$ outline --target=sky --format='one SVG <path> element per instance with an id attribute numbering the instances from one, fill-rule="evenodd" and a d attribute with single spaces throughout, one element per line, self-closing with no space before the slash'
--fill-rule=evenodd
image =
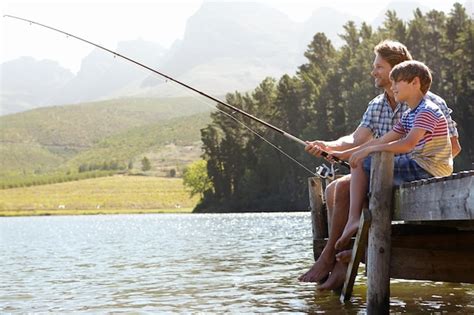
<path id="1" fill-rule="evenodd" d="M 174 41 L 183 37 L 187 19 L 193 15 L 202 5 L 203 0 L 113 0 L 71 0 L 41 1 L 2 0 L 0 4 L 1 21 L 0 26 L 0 63 L 24 56 L 31 56 L 38 60 L 47 59 L 58 61 L 60 65 L 74 72 L 78 72 L 82 59 L 92 51 L 93 47 L 73 39 L 68 39 L 63 35 L 20 21 L 3 17 L 6 14 L 18 16 L 54 27 L 104 46 L 115 51 L 118 41 L 141 39 L 156 42 L 168 49 Z M 321 7 L 331 7 L 343 12 L 359 16 L 370 23 L 386 6 L 391 0 L 335 0 L 329 1 L 307 0 L 255 0 L 252 2 L 262 2 L 285 13 L 296 22 L 302 22 L 309 18 L 313 11 Z M 456 1 L 448 0 L 436 0 L 422 1 L 417 1 L 434 9 L 448 11 Z M 226 0 L 216 0 L 220 2 L 231 2 Z M 465 0 L 459 1 L 464 4 Z"/>

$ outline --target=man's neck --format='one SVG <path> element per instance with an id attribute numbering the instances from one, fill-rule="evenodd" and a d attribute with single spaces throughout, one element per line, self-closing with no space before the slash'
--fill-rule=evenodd
<path id="1" fill-rule="evenodd" d="M 393 111 L 395 109 L 397 105 L 397 101 L 396 103 L 395 98 L 392 90 L 391 90 L 390 87 L 386 88 L 384 90 L 389 104 Z"/>

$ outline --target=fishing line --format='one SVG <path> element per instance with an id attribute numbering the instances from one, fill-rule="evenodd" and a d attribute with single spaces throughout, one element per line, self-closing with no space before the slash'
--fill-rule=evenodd
<path id="1" fill-rule="evenodd" d="M 159 75 L 160 76 L 179 85 L 195 92 L 211 100 L 245 116 L 259 123 L 304 146 L 307 146 L 306 142 L 274 126 L 242 110 L 224 102 L 191 86 L 175 79 L 170 76 L 156 70 L 128 57 L 85 39 L 63 31 L 59 29 L 20 17 L 9 15 L 3 15 L 6 17 L 26 22 L 32 25 L 34 24 L 66 35 L 68 37 L 72 37 L 74 38 L 111 53 L 115 57 L 120 57 L 137 65 Z M 334 161 L 349 168 L 349 164 L 346 162 L 333 157 Z M 326 157 L 330 156 L 328 152 L 321 151 L 321 156 Z"/>
<path id="2" fill-rule="evenodd" d="M 177 91 L 181 91 L 186 93 L 189 96 L 193 98 L 199 102 L 213 109 L 217 109 L 218 111 L 232 119 L 255 135 L 268 144 L 274 148 L 293 162 L 307 171 L 314 176 L 318 176 L 318 174 L 312 171 L 307 167 L 273 143 L 262 135 L 257 132 L 243 122 L 238 119 L 231 114 L 225 111 L 218 108 L 217 106 L 209 104 L 208 102 L 199 98 L 194 94 L 184 89 L 180 89 L 180 87 L 170 83 L 170 86 Z M 167 80 L 165 83 L 169 83 Z"/>

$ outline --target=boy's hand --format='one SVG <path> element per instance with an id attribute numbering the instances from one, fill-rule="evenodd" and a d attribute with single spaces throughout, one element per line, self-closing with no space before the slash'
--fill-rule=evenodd
<path id="1" fill-rule="evenodd" d="M 338 159 L 341 160 L 348 160 L 350 158 L 351 154 L 346 151 L 334 151 L 328 156 L 328 160 L 331 159 L 329 160 L 333 161 L 333 157 Z"/>
<path id="2" fill-rule="evenodd" d="M 349 161 L 351 168 L 356 168 L 363 163 L 364 159 L 371 153 L 368 149 L 369 148 L 364 148 L 353 153 L 350 158 Z"/>

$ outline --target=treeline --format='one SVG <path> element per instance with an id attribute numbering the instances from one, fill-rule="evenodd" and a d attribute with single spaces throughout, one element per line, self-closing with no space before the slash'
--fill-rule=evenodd
<path id="1" fill-rule="evenodd" d="M 88 172 L 93 171 L 100 170 L 104 171 L 113 170 L 115 171 L 120 170 L 125 170 L 130 169 L 133 167 L 133 163 L 129 162 L 128 166 L 124 164 L 114 160 L 112 161 L 105 161 L 102 163 L 84 163 L 79 166 L 78 171 L 80 173 Z"/>
<path id="2" fill-rule="evenodd" d="M 462 5 L 456 3 L 449 14 L 434 10 L 424 14 L 419 9 L 415 10 L 413 19 L 405 22 L 397 17 L 396 12 L 388 11 L 383 25 L 376 30 L 364 23 L 359 27 L 348 21 L 341 36 L 345 44 L 337 50 L 323 33 L 317 33 L 305 52 L 307 62 L 299 67 L 295 76 L 285 75 L 278 81 L 267 77 L 252 93 L 236 93 L 226 95 L 226 101 L 302 139 L 320 139 L 331 140 L 350 133 L 357 127 L 369 101 L 382 91 L 375 89 L 373 80 L 369 75 L 374 57 L 373 47 L 383 39 L 398 40 L 406 44 L 415 59 L 425 62 L 433 71 L 434 81 L 431 90 L 444 98 L 453 110 L 452 116 L 458 124 L 463 151 L 454 164 L 456 170 L 472 168 L 474 144 L 472 140 L 474 124 L 474 24 Z M 212 122 L 201 131 L 204 153 L 203 157 L 207 162 L 207 173 L 212 183 L 212 188 L 206 191 L 196 211 L 251 211 L 302 210 L 308 208 L 307 179 L 311 174 L 272 147 L 253 133 L 222 113 L 217 112 L 212 115 Z M 321 163 L 306 153 L 301 146 L 246 118 L 238 117 L 242 122 L 302 163 L 313 168 Z"/>

